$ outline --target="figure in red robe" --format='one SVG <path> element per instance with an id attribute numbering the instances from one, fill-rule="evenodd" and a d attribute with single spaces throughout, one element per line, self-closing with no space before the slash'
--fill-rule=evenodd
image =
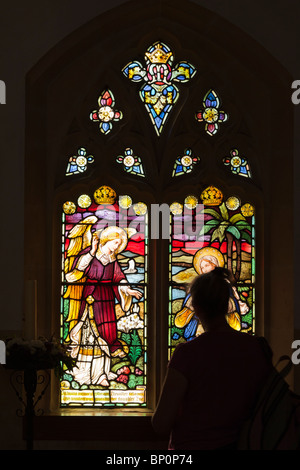
<path id="1" fill-rule="evenodd" d="M 129 311 L 133 296 L 139 299 L 143 296 L 140 291 L 133 289 L 129 286 L 116 258 L 116 254 L 123 250 L 127 243 L 127 237 L 125 231 L 117 227 L 109 227 L 102 231 L 99 239 L 98 232 L 94 233 L 91 246 L 85 249 L 76 257 L 70 270 L 66 275 L 66 280 L 70 283 L 79 283 L 73 295 L 73 301 L 77 307 L 74 312 L 71 305 L 68 319 L 71 326 L 69 336 L 71 342 L 70 346 L 72 351 L 71 355 L 77 359 L 76 367 L 70 372 L 79 384 L 99 384 L 105 386 L 109 386 L 109 380 L 116 378 L 116 374 L 110 372 L 111 356 L 123 357 L 126 355 L 117 336 L 117 320 L 115 310 L 115 298 L 119 302 L 124 313 Z"/>

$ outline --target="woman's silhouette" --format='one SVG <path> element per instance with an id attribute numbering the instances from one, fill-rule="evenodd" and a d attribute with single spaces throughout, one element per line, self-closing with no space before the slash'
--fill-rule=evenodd
<path id="1" fill-rule="evenodd" d="M 176 348 L 170 361 L 160 399 L 152 420 L 153 427 L 159 433 L 170 435 L 169 449 L 234 449 L 238 439 L 240 427 L 250 414 L 258 393 L 272 366 L 271 361 L 266 355 L 259 338 L 235 330 L 229 326 L 226 317 L 231 289 L 229 272 L 222 268 L 216 268 L 198 277 L 193 282 L 190 289 L 193 308 L 203 327 L 204 333 L 189 342 L 182 343 Z"/>

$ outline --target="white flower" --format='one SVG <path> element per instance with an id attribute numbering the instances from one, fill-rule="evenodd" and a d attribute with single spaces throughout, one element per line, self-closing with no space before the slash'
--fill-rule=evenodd
<path id="1" fill-rule="evenodd" d="M 143 322 L 139 316 L 135 313 L 127 316 L 123 316 L 118 322 L 118 329 L 123 332 L 128 333 L 131 329 L 142 328 L 144 327 Z"/>

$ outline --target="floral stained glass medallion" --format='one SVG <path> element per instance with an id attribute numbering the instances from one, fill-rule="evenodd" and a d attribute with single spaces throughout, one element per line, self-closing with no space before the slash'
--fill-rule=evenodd
<path id="1" fill-rule="evenodd" d="M 167 45 L 161 42 L 156 42 L 149 47 L 145 53 L 145 65 L 135 60 L 127 64 L 122 71 L 127 78 L 134 82 L 145 82 L 140 90 L 139 95 L 147 110 L 158 137 L 161 133 L 168 116 L 179 97 L 179 90 L 173 82 L 184 83 L 188 81 L 195 75 L 196 71 L 195 67 L 184 60 L 173 67 L 173 62 L 174 58 L 173 53 Z"/>
<path id="2" fill-rule="evenodd" d="M 119 163 L 123 165 L 123 169 L 128 173 L 129 173 L 140 176 L 145 176 L 141 158 L 137 156 L 135 156 L 133 150 L 130 148 L 126 148 L 124 152 L 124 155 L 119 155 L 116 159 L 117 163 Z"/>
<path id="3" fill-rule="evenodd" d="M 219 98 L 217 94 L 214 90 L 210 90 L 205 96 L 203 100 L 203 110 L 196 112 L 195 118 L 199 122 L 205 122 L 205 130 L 208 135 L 212 136 L 216 134 L 219 129 L 219 123 L 225 122 L 228 118 L 228 114 L 223 111 L 219 110 L 220 102 Z"/>
<path id="4" fill-rule="evenodd" d="M 182 231 L 182 227 L 187 219 L 187 214 L 182 210 L 171 210 L 169 264 L 169 358 L 179 343 L 188 341 L 203 333 L 203 327 L 194 314 L 187 285 L 198 275 L 210 271 L 218 266 L 225 267 L 230 270 L 235 278 L 236 284 L 231 290 L 230 301 L 228 307 L 227 321 L 232 328 L 245 333 L 253 333 L 255 329 L 255 212 L 252 203 L 241 203 L 240 198 L 234 195 L 224 198 L 223 192 L 213 186 L 208 186 L 200 195 L 201 204 L 195 205 L 190 216 L 191 220 L 199 215 L 199 206 L 200 213 L 203 217 L 202 222 L 192 236 L 186 231 Z"/>
<path id="5" fill-rule="evenodd" d="M 192 171 L 194 167 L 200 160 L 200 158 L 198 157 L 193 156 L 192 151 L 191 149 L 186 149 L 183 155 L 178 157 L 175 162 L 173 170 L 172 176 L 177 176 L 184 175 L 184 174 L 192 172 Z"/>
<path id="6" fill-rule="evenodd" d="M 103 134 L 108 134 L 112 129 L 113 125 L 113 121 L 119 121 L 123 116 L 122 112 L 114 109 L 115 103 L 115 99 L 113 94 L 110 89 L 105 89 L 101 94 L 98 100 L 98 110 L 94 110 L 90 115 L 90 119 L 94 122 L 100 122 L 99 126 L 100 130 Z"/>
<path id="7" fill-rule="evenodd" d="M 242 156 L 240 156 L 238 150 L 233 148 L 230 152 L 230 156 L 224 158 L 223 161 L 224 165 L 228 166 L 233 174 L 246 177 L 251 177 L 251 173 L 249 164 L 246 158 Z"/>
<path id="8" fill-rule="evenodd" d="M 61 295 L 61 340 L 66 345 L 76 365 L 70 370 L 65 369 L 61 381 L 61 396 L 60 401 L 62 407 L 84 406 L 99 407 L 146 407 L 147 344 L 147 206 L 141 201 L 133 202 L 129 195 L 117 196 L 116 192 L 108 186 L 101 186 L 91 195 L 84 194 L 78 197 L 77 203 L 70 201 L 63 205 L 62 220 L 62 272 Z M 145 210 L 137 210 L 138 206 Z"/>
<path id="9" fill-rule="evenodd" d="M 78 155 L 71 156 L 69 159 L 66 171 L 66 176 L 77 174 L 84 173 L 87 169 L 88 164 L 90 164 L 94 162 L 94 157 L 91 155 L 87 155 L 87 152 L 85 148 L 79 148 L 77 154 Z"/>

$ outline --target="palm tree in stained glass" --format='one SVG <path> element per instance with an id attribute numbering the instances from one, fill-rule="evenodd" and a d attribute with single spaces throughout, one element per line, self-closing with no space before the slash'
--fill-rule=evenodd
<path id="1" fill-rule="evenodd" d="M 220 244 L 226 239 L 227 243 L 227 267 L 234 275 L 235 279 L 239 281 L 241 270 L 241 242 L 244 240 L 251 244 L 251 227 L 246 218 L 242 213 L 238 212 L 230 216 L 227 208 L 224 202 L 217 207 L 204 207 L 204 214 L 211 216 L 205 223 L 201 230 L 200 235 L 210 234 L 210 244 L 216 240 L 219 240 Z M 233 242 L 235 242 L 237 256 L 236 261 L 235 272 L 233 273 Z"/>
<path id="2" fill-rule="evenodd" d="M 134 82 L 146 81 L 139 93 L 141 99 L 144 103 L 158 136 L 161 134 L 168 115 L 177 101 L 179 96 L 179 90 L 173 83 L 174 81 L 183 83 L 188 81 L 193 77 L 196 72 L 195 67 L 184 60 L 172 68 L 173 54 L 169 47 L 161 42 L 156 42 L 148 48 L 145 54 L 146 68 L 139 61 L 133 61 L 126 65 L 122 71 L 125 76 Z"/>

